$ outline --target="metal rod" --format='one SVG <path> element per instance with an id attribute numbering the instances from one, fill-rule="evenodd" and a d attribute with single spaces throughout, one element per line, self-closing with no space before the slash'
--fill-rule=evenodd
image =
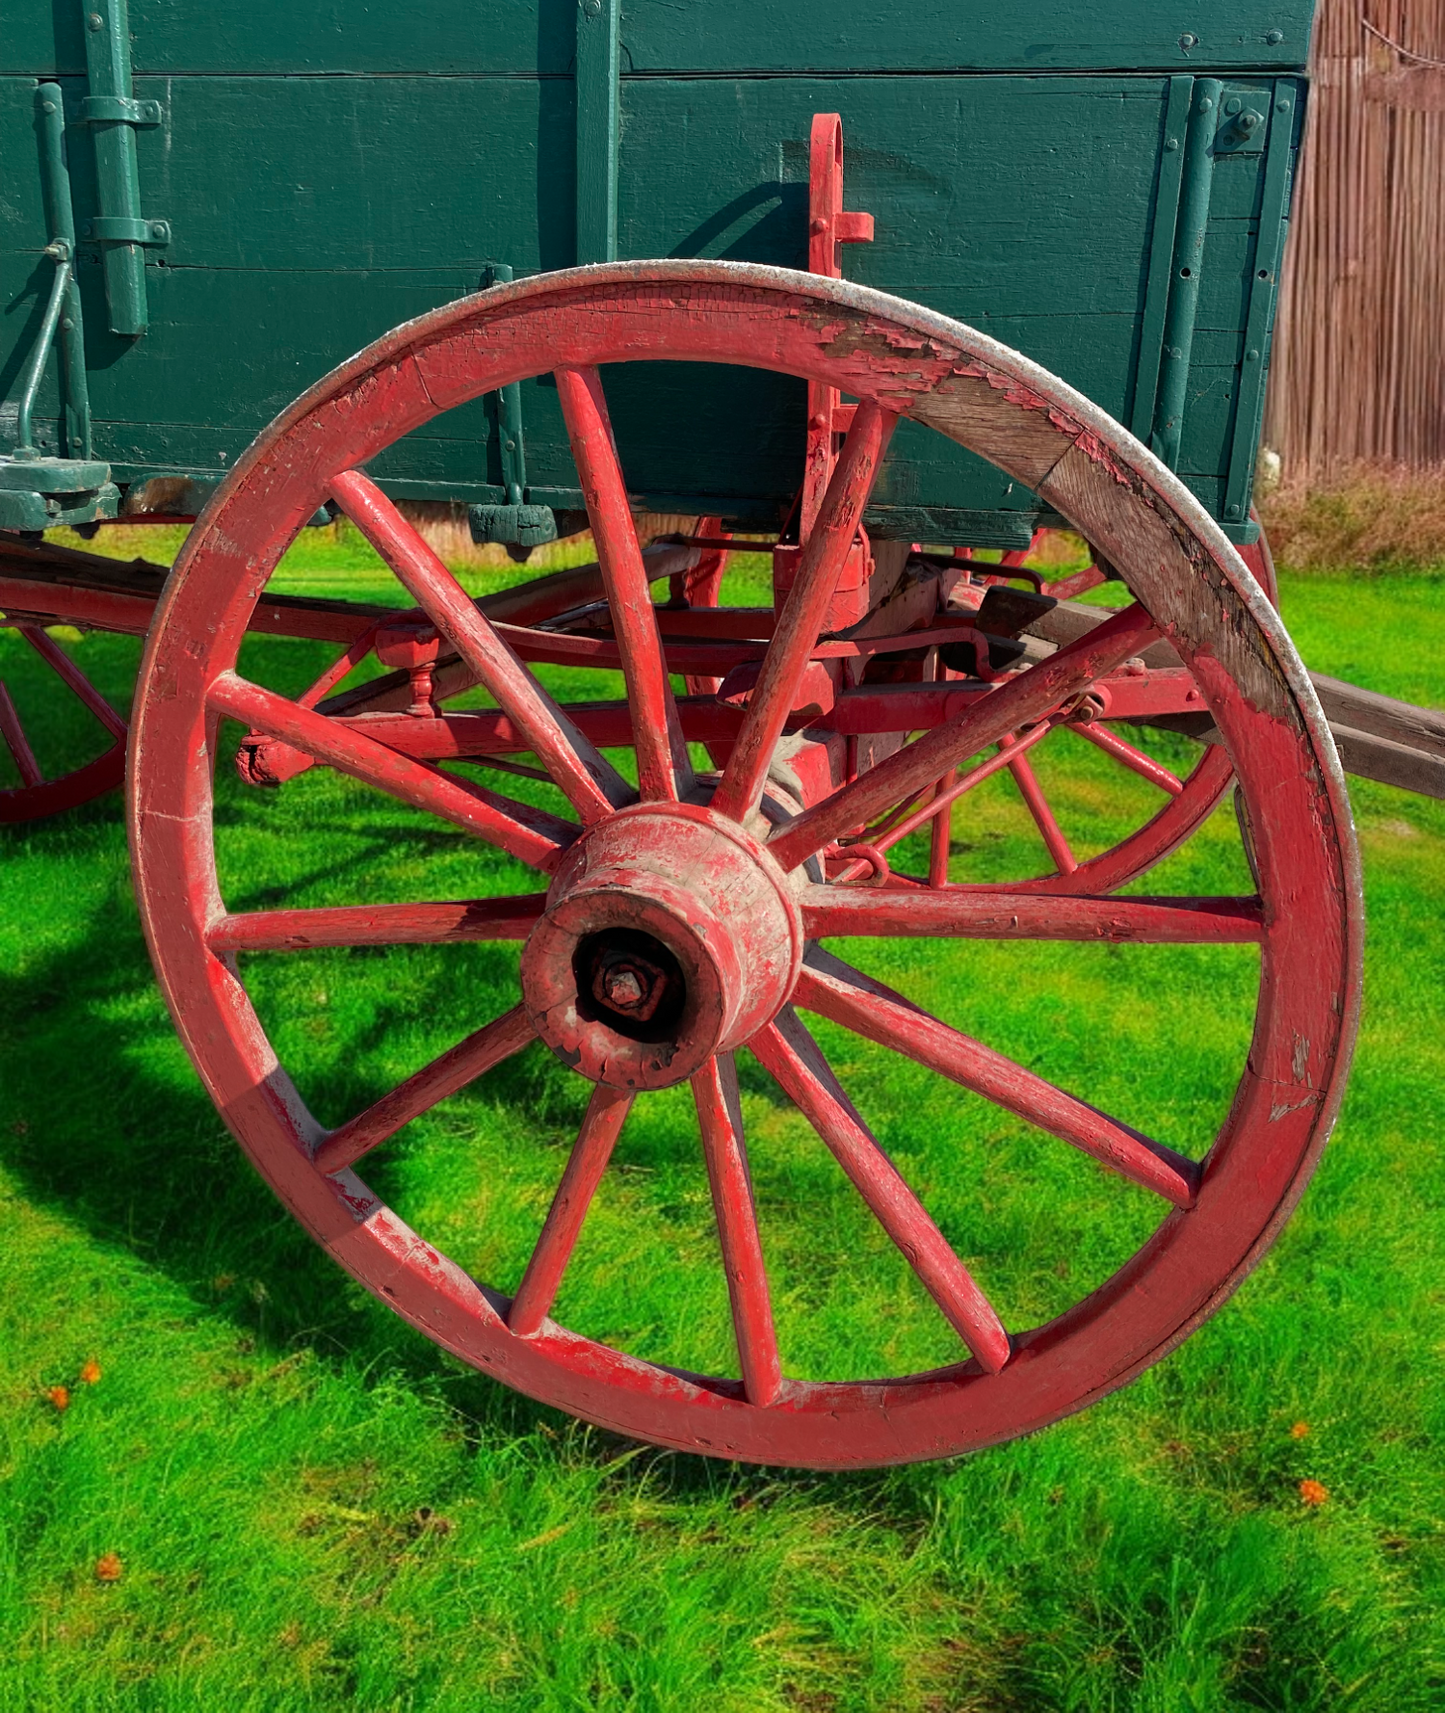
<path id="1" fill-rule="evenodd" d="M 1214 172 L 1212 144 L 1220 120 L 1219 105 L 1223 85 L 1219 79 L 1201 78 L 1194 83 L 1192 108 L 1185 140 L 1182 196 L 1176 232 L 1171 285 L 1151 447 L 1171 469 L 1176 466 L 1179 454 Z"/>
<path id="2" fill-rule="evenodd" d="M 93 446 L 84 347 L 81 298 L 74 270 L 75 234 L 70 182 L 64 154 L 65 123 L 61 85 L 51 82 L 37 85 L 36 99 L 41 131 L 42 159 L 49 209 L 51 240 L 65 245 L 72 264 L 60 326 L 62 394 L 66 411 L 66 448 L 70 456 L 92 457 Z"/>
<path id="3" fill-rule="evenodd" d="M 71 275 L 71 264 L 68 256 L 60 257 L 58 245 L 49 245 L 44 253 L 57 257 L 57 268 L 40 333 L 28 362 L 21 389 L 17 413 L 16 452 L 37 455 L 31 439 L 31 423 L 32 409 L 60 317 Z"/>

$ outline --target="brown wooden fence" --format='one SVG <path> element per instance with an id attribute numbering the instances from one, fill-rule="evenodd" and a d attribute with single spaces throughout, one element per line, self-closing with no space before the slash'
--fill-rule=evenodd
<path id="1" fill-rule="evenodd" d="M 1414 468 L 1445 466 L 1445 0 L 1321 0 L 1314 41 L 1313 78 L 1303 169 L 1296 195 L 1273 355 L 1265 442 L 1280 453 L 1287 481 L 1316 480 L 1365 461 Z"/>

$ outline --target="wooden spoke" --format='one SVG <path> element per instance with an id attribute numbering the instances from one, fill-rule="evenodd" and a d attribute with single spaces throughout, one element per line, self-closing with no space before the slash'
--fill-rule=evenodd
<path id="1" fill-rule="evenodd" d="M 1145 753 L 1097 722 L 1071 721 L 1067 729 L 1109 754 L 1140 776 L 1171 796 L 1180 796 L 1185 790 L 1184 782 Z"/>
<path id="2" fill-rule="evenodd" d="M 741 728 L 711 807 L 740 821 L 759 805 L 774 750 L 791 710 L 797 685 L 815 647 L 897 419 L 871 401 L 859 405 L 814 526 L 802 548 L 796 578 L 786 598 Z"/>
<path id="3" fill-rule="evenodd" d="M 744 1144 L 735 1068 L 731 1054 L 717 1056 L 691 1078 L 728 1289 L 742 1378 L 748 1402 L 762 1407 L 774 1401 L 781 1384 L 781 1371 L 768 1286 Z"/>
<path id="4" fill-rule="evenodd" d="M 1050 856 L 1060 874 L 1070 874 L 1078 867 L 1077 861 L 1056 819 L 1027 757 L 1016 753 L 1009 763 L 1010 772 L 1037 827 Z M 1011 746 L 1017 741 L 1010 733 L 1006 743 Z"/>
<path id="5" fill-rule="evenodd" d="M 934 1018 L 828 954 L 815 949 L 805 965 L 793 1001 L 882 1045 L 904 1054 L 1019 1117 L 1073 1145 L 1138 1184 L 1185 1208 L 1192 1204 L 1198 1185 L 1198 1167 L 1191 1161 L 1059 1089 L 1009 1059 Z"/>
<path id="6" fill-rule="evenodd" d="M 636 798 L 636 793 L 544 690 L 432 550 L 374 484 L 358 471 L 347 471 L 333 479 L 331 493 L 456 650 L 469 671 L 492 694 L 584 821 L 593 822 Z"/>
<path id="7" fill-rule="evenodd" d="M 27 624 L 19 624 L 14 627 L 112 736 L 124 740 L 128 734 L 128 722 L 115 711 L 84 675 L 72 660 L 41 627 Z"/>
<path id="8" fill-rule="evenodd" d="M 1156 633 L 1148 615 L 1137 602 L 1025 671 L 1009 678 L 949 723 L 933 730 L 783 825 L 769 841 L 769 849 L 785 869 L 791 869 L 850 830 L 864 824 L 905 797 L 931 784 L 958 763 L 1006 737 L 1009 732 L 1044 719 L 1111 669 L 1149 645 Z"/>
<path id="9" fill-rule="evenodd" d="M 320 1171 L 328 1174 L 350 1166 L 404 1126 L 530 1043 L 536 1035 L 523 1007 L 519 1004 L 447 1051 L 347 1123 L 328 1134 L 315 1153 L 314 1162 Z"/>
<path id="10" fill-rule="evenodd" d="M 17 710 L 5 684 L 0 680 L 0 733 L 14 761 L 24 786 L 33 787 L 44 784 L 44 776 L 27 738 Z"/>
<path id="11" fill-rule="evenodd" d="M 596 1083 L 583 1122 L 537 1242 L 507 1317 L 510 1330 L 521 1336 L 536 1334 L 549 1314 L 584 1221 L 634 1097 L 633 1092 Z"/>
<path id="12" fill-rule="evenodd" d="M 245 951 L 298 950 L 334 946 L 424 944 L 525 939 L 543 910 L 545 894 L 468 901 L 259 911 L 224 915 L 207 933 L 207 945 L 217 954 Z"/>
<path id="13" fill-rule="evenodd" d="M 878 1143 L 841 1088 L 815 1042 L 790 1007 L 748 1042 L 749 1049 L 801 1110 L 956 1331 L 987 1372 L 998 1372 L 1009 1358 L 1009 1338 L 999 1318 L 951 1246 Z"/>
<path id="14" fill-rule="evenodd" d="M 306 708 L 314 708 L 373 650 L 380 625 L 373 625 L 359 635 L 298 700 L 299 705 Z"/>
<path id="15" fill-rule="evenodd" d="M 572 824 L 416 762 L 359 733 L 354 725 L 343 725 L 226 671 L 218 676 L 207 693 L 208 706 L 284 742 L 339 771 L 464 828 L 537 868 L 548 869 L 577 834 Z"/>
<path id="16" fill-rule="evenodd" d="M 810 939 L 832 936 L 907 936 L 1177 944 L 1259 943 L 1264 935 L 1263 911 L 1258 899 L 1235 897 L 1172 898 L 1075 896 L 951 887 L 944 895 L 919 886 L 905 889 L 855 889 L 815 885 L 800 893 L 805 935 Z"/>
<path id="17" fill-rule="evenodd" d="M 666 667 L 655 612 L 619 464 L 598 370 L 558 369 L 556 374 L 559 396 L 595 542 L 626 684 L 633 725 L 641 795 L 647 801 L 676 800 L 692 788 L 693 776 Z"/>

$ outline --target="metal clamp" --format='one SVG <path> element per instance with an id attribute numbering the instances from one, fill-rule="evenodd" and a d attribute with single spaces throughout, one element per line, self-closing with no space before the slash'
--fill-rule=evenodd
<path id="1" fill-rule="evenodd" d="M 143 127 L 161 125 L 163 118 L 162 104 L 154 100 L 140 100 L 126 97 L 99 95 L 90 95 L 82 99 L 76 122 L 83 124 L 116 122 Z"/>
<path id="2" fill-rule="evenodd" d="M 168 221 L 154 221 L 126 216 L 98 216 L 82 225 L 81 236 L 92 241 L 128 243 L 155 247 L 169 244 L 171 235 Z"/>

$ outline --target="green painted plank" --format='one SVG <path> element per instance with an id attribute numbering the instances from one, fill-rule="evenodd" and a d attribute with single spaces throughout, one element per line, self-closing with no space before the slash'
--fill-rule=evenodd
<path id="1" fill-rule="evenodd" d="M 1305 62 L 1312 9 L 1310 0 L 1158 0 L 1054 0 L 1050 5 L 999 6 L 992 0 L 915 0 L 910 6 L 881 8 L 871 0 L 627 0 L 621 24 L 625 63 L 633 72 L 870 71 L 1137 69 L 1202 72 L 1239 67 L 1295 68 Z M 575 0 L 497 0 L 481 6 L 466 0 L 409 0 L 404 9 L 363 0 L 322 0 L 304 6 L 261 0 L 244 5 L 203 6 L 196 0 L 136 0 L 130 11 L 136 69 L 166 74 L 299 71 L 566 74 L 572 65 Z M 0 70 L 47 74 L 82 69 L 81 0 L 14 0 L 0 47 Z"/>
<path id="2" fill-rule="evenodd" d="M 202 5 L 196 0 L 131 0 L 130 13 L 134 70 L 170 75 L 310 72 L 569 75 L 574 53 L 574 0 L 498 0 L 482 7 L 464 0 L 407 0 L 404 9 L 363 0 L 322 0 L 297 6 L 280 0 L 252 0 L 246 4 Z M 0 45 L 0 71 L 46 75 L 84 71 L 83 0 L 11 0 Z"/>
<path id="3" fill-rule="evenodd" d="M 915 71 L 1155 69 L 1198 73 L 1217 67 L 1300 67 L 1305 63 L 1313 8 L 1311 0 L 1215 0 L 1205 8 L 1190 0 L 1054 0 L 1054 4 L 998 5 L 995 0 L 915 0 L 907 6 L 881 7 L 869 0 L 628 0 L 623 19 L 623 44 L 635 72 L 868 71 L 890 67 Z"/>

